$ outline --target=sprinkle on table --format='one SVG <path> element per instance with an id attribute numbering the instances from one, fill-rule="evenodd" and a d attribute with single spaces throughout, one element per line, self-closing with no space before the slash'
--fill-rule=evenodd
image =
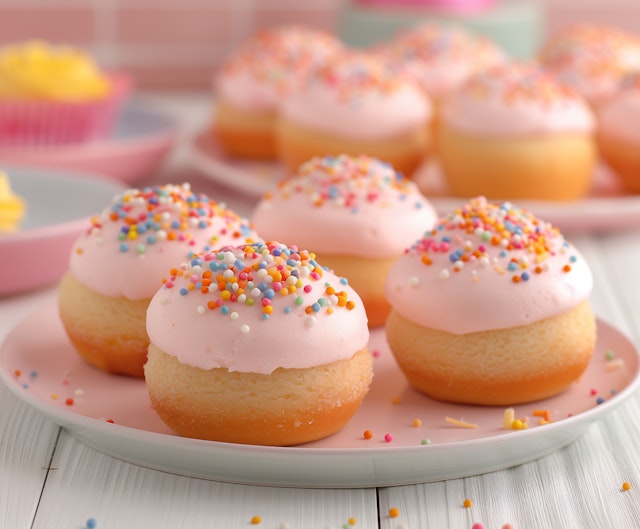
<path id="1" fill-rule="evenodd" d="M 465 499 L 463 503 L 463 507 L 466 508 L 470 508 L 473 504 L 472 500 L 468 499 Z"/>
<path id="2" fill-rule="evenodd" d="M 467 421 L 455 419 L 451 417 L 447 416 L 446 418 L 445 416 L 445 421 L 449 424 L 463 428 L 473 429 L 477 429 L 478 428 L 478 424 L 466 422 Z"/>
<path id="3" fill-rule="evenodd" d="M 625 482 L 622 483 L 622 490 L 625 491 L 629 491 L 631 489 L 631 485 L 630 483 L 625 481 Z"/>

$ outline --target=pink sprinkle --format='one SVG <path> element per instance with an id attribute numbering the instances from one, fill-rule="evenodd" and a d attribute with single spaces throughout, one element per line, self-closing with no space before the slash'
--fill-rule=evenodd
<path id="1" fill-rule="evenodd" d="M 387 433 L 384 437 L 385 442 L 389 443 L 393 441 L 393 436 L 391 434 Z"/>
<path id="2" fill-rule="evenodd" d="M 472 529 L 484 529 L 484 527 L 482 523 L 477 522 L 472 525 Z"/>
<path id="3" fill-rule="evenodd" d="M 509 523 L 507 523 L 502 526 L 502 529 L 514 529 L 513 525 Z"/>
<path id="4" fill-rule="evenodd" d="M 262 306 L 267 306 L 271 304 L 271 303 L 270 299 L 266 298 L 263 298 L 261 301 Z"/>
<path id="5" fill-rule="evenodd" d="M 62 382 L 63 385 L 68 385 L 69 383 L 70 382 L 66 379 L 63 379 Z"/>
<path id="6" fill-rule="evenodd" d="M 590 391 L 590 395 L 595 396 L 597 394 L 597 390 L 595 389 L 591 389 Z"/>
<path id="7" fill-rule="evenodd" d="M 313 273 L 310 273 L 310 277 L 311 277 L 315 280 L 319 280 L 320 278 L 319 274 L 315 272 L 311 272 Z"/>
<path id="8" fill-rule="evenodd" d="M 307 293 L 311 292 L 312 288 L 312 286 L 310 285 L 306 285 L 303 290 L 304 290 L 305 293 Z"/>
<path id="9" fill-rule="evenodd" d="M 372 351 L 372 355 L 375 359 L 376 358 L 380 356 L 380 352 L 379 350 L 376 350 Z"/>
<path id="10" fill-rule="evenodd" d="M 200 279 L 198 275 L 194 274 L 192 274 L 190 278 L 190 282 L 193 283 L 197 283 L 199 280 Z"/>
<path id="11" fill-rule="evenodd" d="M 168 282 L 165 282 L 165 288 L 169 289 L 174 287 L 174 283 L 170 281 L 166 281 Z"/>
<path id="12" fill-rule="evenodd" d="M 282 283 L 280 282 L 273 282 L 272 287 L 272 289 L 276 292 L 280 291 L 282 287 Z"/>

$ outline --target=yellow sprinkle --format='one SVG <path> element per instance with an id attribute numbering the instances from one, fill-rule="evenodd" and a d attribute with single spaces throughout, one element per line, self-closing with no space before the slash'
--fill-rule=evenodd
<path id="1" fill-rule="evenodd" d="M 347 524 L 353 526 L 354 524 L 355 526 L 357 522 L 356 518 L 351 517 L 351 518 L 348 519 Z"/>
<path id="2" fill-rule="evenodd" d="M 510 429 L 512 428 L 512 424 L 515 418 L 515 411 L 513 407 L 505 409 L 503 419 L 503 428 L 506 429 Z"/>
<path id="3" fill-rule="evenodd" d="M 526 429 L 527 427 L 526 423 L 520 419 L 515 419 L 512 423 L 511 427 L 515 430 L 519 430 Z"/>
<path id="4" fill-rule="evenodd" d="M 54 393 L 51 396 L 52 399 L 54 400 L 58 399 L 58 394 Z"/>
<path id="5" fill-rule="evenodd" d="M 458 420 L 447 416 L 446 418 L 445 416 L 445 422 L 457 426 L 464 428 L 477 429 L 478 425 L 476 424 L 467 422 L 462 420 Z"/>
<path id="6" fill-rule="evenodd" d="M 260 524 L 261 522 L 262 521 L 260 516 L 253 516 L 251 519 L 251 524 L 256 525 Z"/>
<path id="7" fill-rule="evenodd" d="M 392 507 L 394 508 L 389 509 L 389 515 L 391 518 L 395 518 L 399 516 L 400 513 L 398 508 Z"/>

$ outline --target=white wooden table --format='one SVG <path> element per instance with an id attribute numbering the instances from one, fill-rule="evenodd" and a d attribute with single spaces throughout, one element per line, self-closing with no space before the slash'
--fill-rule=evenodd
<path id="1" fill-rule="evenodd" d="M 0 529 L 83 529 L 92 518 L 97 529 L 256 528 L 273 529 L 470 529 L 479 522 L 487 529 L 502 529 L 506 523 L 517 529 L 604 529 L 636 529 L 640 527 L 640 395 L 634 395 L 590 427 L 583 437 L 546 457 L 516 467 L 478 476 L 433 483 L 385 488 L 345 489 L 302 489 L 250 486 L 222 483 L 174 475 L 136 466 L 103 454 L 83 444 L 15 396 L 0 383 Z M 590 263 L 596 279 L 591 301 L 597 314 L 636 342 L 640 343 L 640 229 L 596 234 L 578 234 L 570 238 Z M 41 290 L 0 298 L 0 339 L 36 308 L 55 301 L 56 291 L 54 286 Z M 223 197 L 236 209 L 243 213 L 252 207 L 242 196 L 225 190 L 183 168 L 179 149 L 160 179 L 189 179 L 193 185 L 219 199 Z M 184 118 L 184 138 L 208 120 L 207 97 L 171 98 L 159 96 L 148 98 Z M 390 518 L 389 509 L 398 508 L 399 516 Z M 462 504 L 467 497 L 474 503 L 467 509 Z M 260 516 L 260 525 L 252 525 L 253 516 Z M 621 490 L 624 482 L 631 483 L 631 490 Z"/>

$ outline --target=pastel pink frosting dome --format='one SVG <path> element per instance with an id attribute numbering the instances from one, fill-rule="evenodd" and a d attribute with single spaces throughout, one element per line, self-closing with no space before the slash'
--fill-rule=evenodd
<path id="1" fill-rule="evenodd" d="M 70 260 L 70 271 L 76 279 L 87 287 L 107 297 L 123 297 L 134 300 L 151 298 L 162 285 L 162 281 L 172 267 L 186 260 L 193 253 L 208 248 L 256 240 L 257 236 L 248 221 L 203 194 L 192 191 L 188 183 L 129 189 L 114 197 L 111 205 L 104 209 L 102 213 L 91 220 L 91 225 L 77 240 L 72 248 Z"/>
<path id="2" fill-rule="evenodd" d="M 415 80 L 425 92 L 435 99 L 441 99 L 457 89 L 468 77 L 477 72 L 508 61 L 507 54 L 496 44 L 488 38 L 474 34 L 461 27 L 433 22 L 428 22 L 402 31 L 388 42 L 375 47 L 373 51 L 378 54 L 398 72 Z"/>
<path id="3" fill-rule="evenodd" d="M 580 23 L 569 26 L 552 37 L 540 51 L 540 63 L 561 81 L 573 87 L 591 103 L 597 106 L 616 93 L 620 79 L 631 73 L 640 71 L 640 36 L 606 24 Z"/>
<path id="4" fill-rule="evenodd" d="M 561 83 L 535 63 L 511 62 L 488 69 L 473 75 L 453 94 L 442 105 L 441 115 L 443 125 L 457 131 L 486 136 L 534 135 L 573 132 L 593 133 L 595 126 L 595 117 L 590 107 L 579 94 L 568 86 Z"/>
<path id="5" fill-rule="evenodd" d="M 615 96 L 603 104 L 598 111 L 599 133 L 602 138 L 617 138 L 635 144 L 640 148 L 640 71 L 623 79 Z"/>
<path id="6" fill-rule="evenodd" d="M 218 96 L 240 108 L 267 111 L 276 110 L 284 98 L 299 87 L 313 70 L 324 64 L 330 57 L 342 51 L 343 47 L 338 38 L 328 33 L 300 25 L 286 25 L 259 31 L 246 41 L 228 58 L 214 78 L 214 89 Z"/>
<path id="7" fill-rule="evenodd" d="M 351 156 L 343 155 L 316 157 L 302 165 L 294 176 L 283 180 L 258 203 L 252 215 L 252 221 L 261 238 L 278 240 L 308 248 L 317 253 L 375 258 L 397 257 L 434 225 L 437 215 L 429 200 L 422 195 L 415 184 L 395 171 L 389 164 L 367 156 Z"/>
<path id="8" fill-rule="evenodd" d="M 537 218 L 532 214 L 507 202 L 490 204 L 482 197 L 478 197 L 440 219 L 436 227 L 407 251 L 392 267 L 386 280 L 386 294 L 393 308 L 405 318 L 421 326 L 455 334 L 461 334 L 522 326 L 567 312 L 589 297 L 594 281 L 589 266 L 577 249 L 564 238 L 557 228 Z"/>
<path id="9" fill-rule="evenodd" d="M 313 130 L 339 137 L 368 141 L 386 140 L 412 131 L 427 124 L 433 115 L 432 104 L 428 98 L 412 80 L 399 76 L 381 59 L 369 53 L 352 50 L 335 56 L 323 66 L 311 73 L 304 84 L 282 102 L 281 114 L 286 120 Z"/>
<path id="10" fill-rule="evenodd" d="M 224 368 L 233 371 L 269 374 L 278 368 L 310 368 L 349 358 L 367 346 L 369 338 L 366 313 L 359 297 L 347 282 L 321 266 L 310 252 L 275 242 L 225 248 L 212 252 L 206 252 L 181 265 L 151 300 L 147 314 L 147 330 L 152 343 L 184 364 L 203 369 Z"/>

